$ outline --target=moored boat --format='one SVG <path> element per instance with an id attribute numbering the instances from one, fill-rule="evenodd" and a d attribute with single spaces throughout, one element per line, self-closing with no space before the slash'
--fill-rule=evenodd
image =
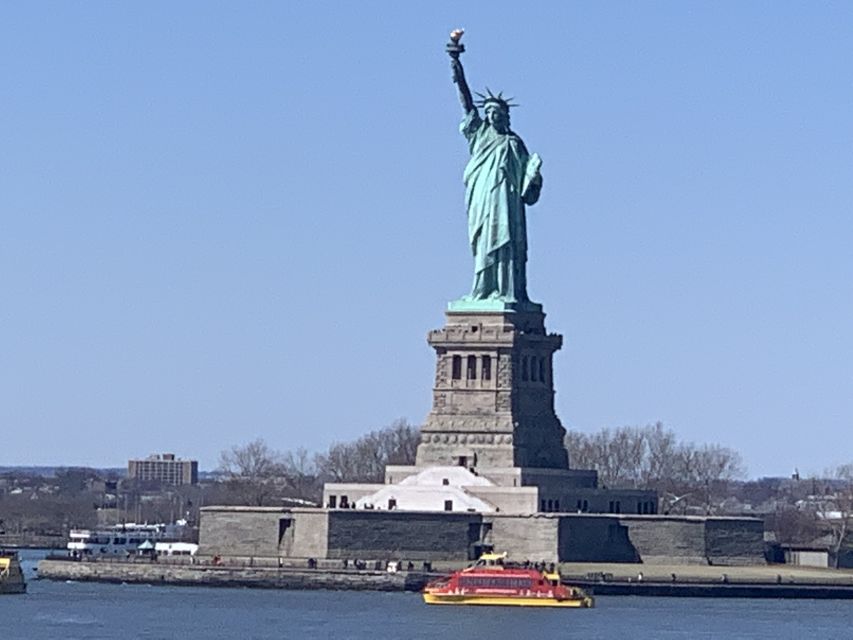
<path id="1" fill-rule="evenodd" d="M 21 594 L 26 592 L 26 584 L 18 557 L 15 552 L 8 552 L 0 550 L 0 594 Z"/>
<path id="2" fill-rule="evenodd" d="M 174 524 L 146 524 L 128 523 L 91 529 L 72 529 L 67 547 L 70 556 L 75 559 L 108 558 L 115 557 L 122 558 L 137 554 L 154 555 L 195 555 L 198 544 L 180 541 L 186 536 L 186 521 L 180 520 Z"/>
<path id="3" fill-rule="evenodd" d="M 428 604 L 485 605 L 584 608 L 594 607 L 594 599 L 578 587 L 562 584 L 559 573 L 541 571 L 534 568 L 507 563 L 505 554 L 484 554 L 476 564 L 463 570 L 455 572 L 449 576 L 429 583 L 425 588 L 423 594 L 424 601 Z"/>

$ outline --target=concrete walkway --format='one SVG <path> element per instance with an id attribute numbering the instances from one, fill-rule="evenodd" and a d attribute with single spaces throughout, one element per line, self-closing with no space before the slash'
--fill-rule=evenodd
<path id="1" fill-rule="evenodd" d="M 779 584 L 780 578 L 783 584 L 806 584 L 853 585 L 853 570 L 847 569 L 838 570 L 786 565 L 728 566 L 644 564 L 588 563 L 560 563 L 560 570 L 563 576 L 587 580 L 593 574 L 604 574 L 607 580 L 624 581 L 636 581 L 641 573 L 643 580 L 672 582 L 674 573 L 677 582 L 731 582 Z"/>

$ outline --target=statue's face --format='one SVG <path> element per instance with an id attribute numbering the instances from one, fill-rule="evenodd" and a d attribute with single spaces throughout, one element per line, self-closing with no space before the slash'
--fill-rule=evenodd
<path id="1" fill-rule="evenodd" d="M 486 104 L 485 113 L 486 121 L 495 129 L 502 134 L 509 130 L 509 116 L 508 112 L 495 103 Z"/>

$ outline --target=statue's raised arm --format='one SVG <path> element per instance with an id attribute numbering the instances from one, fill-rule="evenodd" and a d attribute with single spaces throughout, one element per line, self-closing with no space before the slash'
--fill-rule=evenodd
<path id="1" fill-rule="evenodd" d="M 453 74 L 452 78 L 457 87 L 461 104 L 466 114 L 476 109 L 470 89 L 465 78 L 462 64 L 460 60 L 460 54 L 465 50 L 464 45 L 459 42 L 464 32 L 464 29 L 454 29 L 450 35 L 450 43 L 446 46 L 447 51 L 451 58 L 451 66 Z"/>

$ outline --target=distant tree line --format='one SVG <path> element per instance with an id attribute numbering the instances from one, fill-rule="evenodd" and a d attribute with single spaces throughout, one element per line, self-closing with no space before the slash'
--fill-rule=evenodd
<path id="1" fill-rule="evenodd" d="M 0 472 L 0 543 L 29 535 L 55 536 L 63 543 L 70 527 L 91 527 L 98 523 L 133 521 L 164 522 L 183 517 L 197 525 L 199 509 L 205 505 L 319 505 L 324 482 L 383 483 L 385 465 L 413 465 L 419 438 L 418 429 L 402 419 L 352 440 L 333 443 L 325 452 L 314 453 L 302 448 L 279 452 L 260 438 L 222 451 L 216 478 L 196 485 L 174 486 L 139 482 L 85 468 L 61 468 L 49 479 L 22 472 Z M 589 433 L 571 432 L 565 437 L 572 468 L 597 470 L 602 487 L 653 489 L 660 495 L 660 513 L 695 514 L 760 515 L 778 542 L 827 547 L 837 559 L 844 550 L 853 548 L 853 463 L 827 470 L 821 477 L 744 479 L 746 472 L 740 455 L 731 448 L 715 444 L 696 444 L 679 439 L 673 431 L 657 423 L 645 426 L 626 426 Z"/>
<path id="2" fill-rule="evenodd" d="M 836 565 L 844 552 L 853 548 L 853 462 L 827 470 L 819 477 L 767 478 L 745 481 L 746 471 L 740 453 L 730 448 L 715 444 L 696 444 L 679 440 L 675 433 L 658 422 L 644 427 L 627 426 L 590 433 L 568 432 L 566 442 L 572 467 L 597 469 L 601 485 L 616 488 L 654 489 L 658 491 L 661 513 L 696 514 L 756 515 L 765 518 L 765 528 L 779 543 L 798 544 L 827 549 Z"/>
<path id="3" fill-rule="evenodd" d="M 198 525 L 200 508 L 206 505 L 316 505 L 320 503 L 323 484 L 330 481 L 383 482 L 385 464 L 414 464 L 419 435 L 417 428 L 401 419 L 353 440 L 333 443 L 324 453 L 311 453 L 303 448 L 280 452 L 261 439 L 230 447 L 221 453 L 217 478 L 194 485 L 175 486 L 154 481 L 142 482 L 89 468 L 59 468 L 49 477 L 31 471 L 4 470 L 0 475 L 0 545 L 26 543 L 40 537 L 54 539 L 43 543 L 64 546 L 70 528 L 91 528 L 99 525 L 126 522 L 172 522 L 183 517 L 192 525 Z"/>
<path id="4" fill-rule="evenodd" d="M 613 429 L 606 428 L 594 433 L 568 432 L 566 442 L 572 468 L 596 469 L 603 487 L 654 489 L 661 495 L 663 512 L 684 513 L 689 507 L 697 507 L 708 513 L 715 512 L 715 502 L 724 500 L 728 493 L 728 483 L 745 478 L 746 472 L 740 453 L 722 445 L 696 444 L 679 440 L 674 432 L 658 422 L 644 427 L 626 426 Z"/>
<path id="5" fill-rule="evenodd" d="M 383 483 L 385 465 L 414 465 L 420 431 L 401 418 L 387 427 L 375 430 L 352 441 L 333 443 L 326 452 L 313 454 L 303 448 L 282 452 L 273 449 L 261 438 L 244 445 L 235 445 L 221 453 L 219 468 L 232 492 L 232 497 L 254 505 L 277 504 L 290 500 L 296 503 L 319 504 L 324 482 L 346 482 Z"/>

